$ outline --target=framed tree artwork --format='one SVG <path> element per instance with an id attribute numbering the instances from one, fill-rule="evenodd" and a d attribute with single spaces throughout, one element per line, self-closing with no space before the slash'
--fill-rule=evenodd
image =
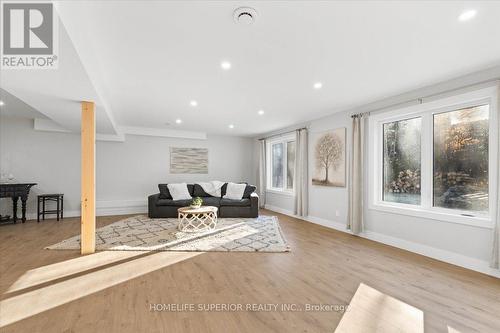
<path id="1" fill-rule="evenodd" d="M 345 127 L 318 133 L 313 136 L 312 145 L 313 164 L 312 177 L 312 185 L 336 187 L 346 187 L 346 129 Z"/>

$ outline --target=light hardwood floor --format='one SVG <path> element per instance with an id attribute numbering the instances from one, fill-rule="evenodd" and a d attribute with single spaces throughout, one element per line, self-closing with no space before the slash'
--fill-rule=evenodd
<path id="1" fill-rule="evenodd" d="M 79 233 L 80 225 L 78 218 L 67 218 L 60 222 L 47 220 L 38 224 L 34 221 L 0 227 L 0 317 L 5 323 L 16 316 L 27 317 L 0 328 L 1 332 L 299 332 L 334 332 L 343 314 L 333 311 L 318 312 L 296 311 L 185 312 L 151 311 L 150 304 L 251 303 L 296 304 L 304 309 L 305 304 L 348 304 L 361 282 L 423 311 L 425 332 L 500 332 L 500 280 L 428 258 L 268 211 L 262 211 L 261 214 L 278 216 L 284 233 L 292 248 L 291 253 L 137 253 L 103 252 L 83 257 L 76 251 L 43 250 L 43 248 Z M 98 217 L 98 227 L 120 220 L 124 216 Z"/>

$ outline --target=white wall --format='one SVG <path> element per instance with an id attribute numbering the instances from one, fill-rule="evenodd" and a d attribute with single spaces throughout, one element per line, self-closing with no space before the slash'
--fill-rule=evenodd
<path id="1" fill-rule="evenodd" d="M 286 212 L 293 212 L 294 210 L 294 197 L 286 194 L 271 192 L 266 191 L 266 207 L 273 210 L 277 210 L 279 209 Z"/>
<path id="2" fill-rule="evenodd" d="M 347 208 L 348 200 L 347 187 L 330 187 L 311 185 L 309 187 L 309 216 L 315 217 L 331 221 L 336 221 L 342 223 L 347 220 Z M 312 143 L 310 139 L 313 134 L 341 127 L 347 128 L 346 143 L 349 151 L 351 136 L 350 128 L 351 130 L 350 116 L 345 113 L 338 113 L 326 118 L 305 124 L 308 128 L 309 138 L 309 151 L 313 152 Z M 278 211 L 289 213 L 294 211 L 294 197 L 285 194 L 266 192 L 266 205 L 271 209 L 280 210 Z M 310 153 L 308 157 L 309 173 L 309 179 L 312 179 L 313 169 L 312 170 L 314 156 Z M 346 176 L 346 185 L 349 180 Z M 254 157 L 257 159 L 258 155 Z"/>
<path id="3" fill-rule="evenodd" d="M 65 211 L 78 210 L 80 197 L 80 183 L 79 179 L 80 167 L 80 148 L 79 137 L 75 135 L 62 133 L 37 132 L 33 131 L 33 120 L 23 118 L 5 117 L 0 117 L 0 173 L 12 173 L 17 181 L 24 182 L 37 182 L 37 186 L 32 188 L 30 194 L 27 205 L 27 211 L 31 216 L 36 215 L 36 195 L 40 193 L 65 193 Z M 12 215 L 11 200 L 7 199 L 1 199 L 1 210 L 2 214 Z M 18 203 L 18 216 L 20 216 L 20 203 Z"/>
<path id="4" fill-rule="evenodd" d="M 452 263 L 500 277 L 500 271 L 491 269 L 488 264 L 492 249 L 492 229 L 410 216 L 391 213 L 368 209 L 368 195 L 365 197 L 365 232 L 362 236 L 368 238 Z M 309 215 L 306 220 L 346 232 L 348 201 L 348 188 L 335 188 L 309 185 Z M 340 112 L 324 118 L 300 125 L 308 125 L 310 138 L 312 133 L 343 127 L 347 127 L 347 153 L 351 150 L 352 131 L 350 114 L 354 112 Z M 269 209 L 286 214 L 293 214 L 293 197 L 276 194 L 267 194 L 266 205 Z M 309 179 L 311 179 L 313 151 L 310 139 L 309 142 Z M 370 140 L 369 132 L 365 141 Z M 366 171 L 366 179 L 371 175 Z"/>
<path id="5" fill-rule="evenodd" d="M 349 180 L 348 174 L 346 177 L 346 187 L 309 186 L 309 214 L 315 217 L 319 217 L 323 219 L 345 223 L 347 220 L 348 194 L 347 188 Z M 352 138 L 350 116 L 345 113 L 340 114 L 336 114 L 321 121 L 315 121 L 310 124 L 309 129 L 309 138 L 313 133 L 322 132 L 329 129 L 333 129 L 343 127 L 347 128 L 346 139 L 347 152 L 350 152 L 351 136 Z M 309 179 L 312 179 L 313 169 L 313 154 L 314 150 L 312 140 L 309 140 L 309 166 Z M 349 158 L 346 158 L 346 167 L 349 162 Z"/>
<path id="6" fill-rule="evenodd" d="M 194 140 L 128 135 L 125 142 L 114 142 L 96 141 L 96 190 L 97 214 L 112 214 L 145 212 L 147 195 L 158 192 L 157 183 L 219 180 L 256 182 L 253 166 L 253 147 L 251 139 L 231 136 L 209 136 L 207 140 Z M 13 173 L 17 181 L 30 181 L 39 183 L 32 190 L 27 207 L 31 218 L 36 213 L 36 195 L 40 193 L 65 193 L 65 211 L 68 215 L 78 215 L 80 207 L 80 138 L 79 134 L 35 131 L 33 127 L 33 120 L 24 118 L 0 117 L 0 173 Z M 209 175 L 177 175 L 169 174 L 169 147 L 192 147 L 209 148 Z M 11 200 L 1 199 L 1 213 L 11 215 Z"/>

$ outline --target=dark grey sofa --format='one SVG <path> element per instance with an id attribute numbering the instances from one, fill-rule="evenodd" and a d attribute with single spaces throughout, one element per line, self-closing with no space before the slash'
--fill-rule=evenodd
<path id="1" fill-rule="evenodd" d="M 188 190 L 192 197 L 202 197 L 204 206 L 213 206 L 218 207 L 218 216 L 223 218 L 228 217 L 258 217 L 258 196 L 255 191 L 256 187 L 247 184 L 242 200 L 234 200 L 210 196 L 209 194 L 205 192 L 201 186 L 197 184 L 188 184 Z M 170 218 L 179 216 L 177 212 L 178 208 L 191 205 L 191 200 L 173 200 L 168 190 L 167 184 L 158 184 L 160 193 L 155 194 L 148 196 L 148 214 L 150 218 Z M 222 196 L 226 193 L 227 182 L 221 189 Z"/>

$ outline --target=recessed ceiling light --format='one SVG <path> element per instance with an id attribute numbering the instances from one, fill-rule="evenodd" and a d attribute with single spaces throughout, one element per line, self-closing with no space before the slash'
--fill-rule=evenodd
<path id="1" fill-rule="evenodd" d="M 263 115 L 265 113 L 264 110 L 259 110 L 258 113 L 259 115 Z"/>
<path id="2" fill-rule="evenodd" d="M 181 124 L 182 122 L 182 120 L 180 119 L 176 119 L 175 122 L 177 124 Z"/>
<path id="3" fill-rule="evenodd" d="M 190 105 L 194 107 L 196 107 L 198 104 L 196 100 L 192 100 L 191 102 L 190 100 Z"/>
<path id="4" fill-rule="evenodd" d="M 229 70 L 231 67 L 231 63 L 227 61 L 223 61 L 222 63 L 221 61 L 221 68 L 224 70 Z"/>
<path id="5" fill-rule="evenodd" d="M 466 10 L 459 15 L 458 20 L 464 22 L 462 21 L 467 21 L 472 19 L 476 16 L 477 12 L 476 10 Z"/>
<path id="6" fill-rule="evenodd" d="M 320 82 L 316 82 L 316 84 L 315 82 L 313 86 L 314 88 L 315 89 L 321 89 L 322 87 L 322 83 Z"/>
<path id="7" fill-rule="evenodd" d="M 0 101 L 0 106 L 6 105 L 5 104 L 1 99 Z"/>
<path id="8" fill-rule="evenodd" d="M 235 128 L 234 127 L 234 126 L 235 125 L 231 124 L 227 126 L 231 129 Z"/>

